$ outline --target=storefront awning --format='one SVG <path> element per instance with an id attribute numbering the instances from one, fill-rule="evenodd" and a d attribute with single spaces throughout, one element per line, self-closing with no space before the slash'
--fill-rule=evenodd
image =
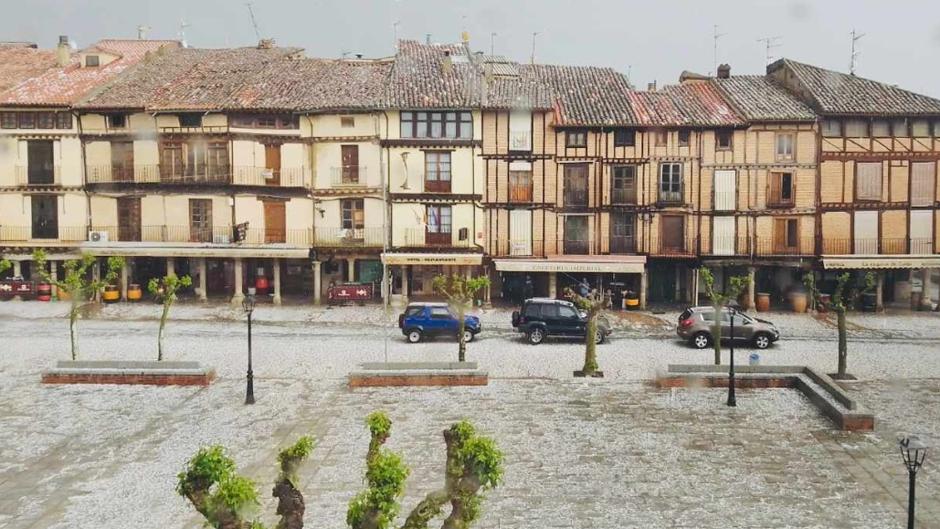
<path id="1" fill-rule="evenodd" d="M 393 265 L 482 265 L 482 254 L 474 253 L 382 253 L 380 258 L 384 264 Z"/>
<path id="2" fill-rule="evenodd" d="M 933 256 L 847 256 L 831 257 L 823 256 L 822 261 L 825 269 L 906 269 L 940 268 L 940 255 Z"/>
<path id="3" fill-rule="evenodd" d="M 264 247 L 221 245 L 157 244 L 125 242 L 119 244 L 97 243 L 86 243 L 81 246 L 82 252 L 98 256 L 153 257 L 196 257 L 219 258 L 265 258 L 308 259 L 309 248 L 279 247 L 271 245 Z"/>
<path id="4" fill-rule="evenodd" d="M 569 257 L 563 257 L 547 259 L 494 259 L 496 270 L 506 272 L 565 272 L 588 273 L 631 273 L 640 274 L 644 272 L 646 260 L 646 256 L 586 256 L 579 259 L 573 259 Z"/>

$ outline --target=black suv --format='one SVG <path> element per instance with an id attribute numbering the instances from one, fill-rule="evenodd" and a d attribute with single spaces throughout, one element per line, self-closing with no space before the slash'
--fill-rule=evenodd
<path id="1" fill-rule="evenodd" d="M 525 301 L 521 310 L 512 312 L 512 325 L 517 332 L 524 333 L 529 343 L 535 345 L 539 344 L 548 336 L 585 337 L 588 317 L 570 302 L 548 298 L 533 298 Z M 598 331 L 595 337 L 596 343 L 602 343 L 611 332 L 609 324 L 604 318 L 598 318 Z"/>

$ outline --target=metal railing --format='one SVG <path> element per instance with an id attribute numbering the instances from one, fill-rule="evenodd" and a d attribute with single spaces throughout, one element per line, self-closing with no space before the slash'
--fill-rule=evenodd
<path id="1" fill-rule="evenodd" d="M 652 255 L 686 257 L 694 256 L 698 254 L 698 237 L 688 237 L 664 239 L 655 235 L 647 242 L 647 252 Z"/>
<path id="2" fill-rule="evenodd" d="M 60 165 L 46 165 L 42 167 L 31 167 L 18 164 L 15 168 L 15 182 L 17 186 L 61 186 Z"/>
<path id="3" fill-rule="evenodd" d="M 919 255 L 936 253 L 934 243 L 931 238 L 859 238 L 855 239 L 845 238 L 824 238 L 822 242 L 822 253 L 826 255 L 903 255 L 908 254 Z"/>
<path id="4" fill-rule="evenodd" d="M 637 205 L 637 193 L 635 188 L 615 189 L 617 188 L 611 190 L 611 196 L 610 200 L 612 205 Z"/>
<path id="5" fill-rule="evenodd" d="M 754 253 L 759 256 L 809 256 L 814 255 L 814 242 L 811 238 L 805 237 L 801 237 L 789 244 L 782 240 L 771 237 L 757 237 L 755 242 Z"/>
<path id="6" fill-rule="evenodd" d="M 468 233 L 466 239 L 459 240 L 458 231 L 438 232 L 434 232 L 423 229 L 414 228 L 404 230 L 404 247 L 439 247 L 462 248 L 469 248 L 472 244 L 471 238 L 472 234 Z"/>
<path id="7" fill-rule="evenodd" d="M 352 246 L 361 247 L 378 247 L 383 246 L 384 234 L 384 229 L 380 227 L 372 227 L 351 229 L 331 227 L 315 227 L 313 246 L 340 247 Z"/>
<path id="8" fill-rule="evenodd" d="M 81 241 L 85 240 L 88 234 L 85 226 L 59 226 L 52 228 L 47 227 L 43 228 L 35 228 L 32 226 L 18 226 L 0 225 L 0 241 L 11 242 L 44 241 Z"/>
<path id="9" fill-rule="evenodd" d="M 310 246 L 312 239 L 312 229 L 288 229 L 250 228 L 246 230 L 244 240 L 236 241 L 233 227 L 229 226 L 198 227 L 181 225 L 145 225 L 140 227 L 126 226 L 93 226 L 90 231 L 106 233 L 107 242 L 150 242 L 173 243 L 232 244 L 265 245 L 270 244 L 285 244 L 295 246 Z"/>
<path id="10" fill-rule="evenodd" d="M 331 167 L 331 185 L 339 187 L 348 187 L 363 186 L 367 185 L 367 166 L 361 165 L 344 165 Z"/>
<path id="11" fill-rule="evenodd" d="M 683 203 L 683 193 L 680 191 L 659 191 L 658 203 L 679 204 Z"/>
<path id="12" fill-rule="evenodd" d="M 91 184 L 108 183 L 141 183 L 164 184 L 228 184 L 231 179 L 231 168 L 227 166 L 203 166 L 197 169 L 183 166 L 168 167 L 155 164 L 108 164 L 106 165 L 92 165 L 86 166 L 86 181 Z"/>
<path id="13" fill-rule="evenodd" d="M 292 167 L 277 169 L 271 169 L 263 167 L 249 166 L 235 166 L 232 185 L 269 186 L 278 187 L 309 187 L 310 177 L 310 169 L 306 167 Z"/>
<path id="14" fill-rule="evenodd" d="M 510 131 L 509 140 L 509 151 L 531 151 L 532 147 L 532 135 L 530 131 Z"/>
<path id="15" fill-rule="evenodd" d="M 219 126 L 163 126 L 157 128 L 161 134 L 223 134 L 229 132 L 229 127 L 226 125 L 221 125 Z"/>

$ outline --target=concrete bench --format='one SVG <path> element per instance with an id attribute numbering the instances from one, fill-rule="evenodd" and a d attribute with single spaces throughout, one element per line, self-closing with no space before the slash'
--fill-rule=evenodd
<path id="1" fill-rule="evenodd" d="M 215 370 L 200 366 L 199 362 L 173 361 L 58 361 L 54 368 L 43 371 L 41 375 L 41 382 L 45 384 L 120 384 L 202 386 L 208 386 L 215 377 Z"/>
<path id="2" fill-rule="evenodd" d="M 392 362 L 388 363 L 365 363 L 361 365 L 362 370 L 351 372 L 348 377 L 348 385 L 353 388 L 362 387 L 426 386 L 482 386 L 488 384 L 488 372 L 477 369 L 477 364 L 473 362 Z"/>

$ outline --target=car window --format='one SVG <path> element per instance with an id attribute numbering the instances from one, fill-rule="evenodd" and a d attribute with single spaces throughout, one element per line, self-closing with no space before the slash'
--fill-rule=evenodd
<path id="1" fill-rule="evenodd" d="M 680 314 L 679 319 L 682 320 L 688 319 L 692 314 L 692 313 L 691 309 L 686 309 L 685 311 Z"/>
<path id="2" fill-rule="evenodd" d="M 525 308 L 524 315 L 529 318 L 536 318 L 540 317 L 540 312 L 541 305 L 534 303 L 529 303 Z"/>
<path id="3" fill-rule="evenodd" d="M 558 305 L 543 305 L 541 309 L 541 316 L 544 318 L 554 318 L 558 316 Z"/>
<path id="4" fill-rule="evenodd" d="M 423 311 L 425 307 L 417 306 L 415 307 L 408 307 L 405 313 L 406 317 L 410 317 L 419 316 Z"/>
<path id="5" fill-rule="evenodd" d="M 714 313 L 712 312 L 702 312 L 701 315 L 702 320 L 707 321 L 705 322 L 713 323 L 714 321 Z"/>
<path id="6" fill-rule="evenodd" d="M 723 310 L 721 314 L 721 320 L 723 323 L 730 324 L 730 312 Z"/>
<path id="7" fill-rule="evenodd" d="M 561 306 L 558 308 L 560 317 L 565 318 L 577 318 L 578 314 L 573 308 L 566 306 Z"/>
<path id="8" fill-rule="evenodd" d="M 445 307 L 431 307 L 431 318 L 436 319 L 450 319 L 451 316 L 449 310 Z"/>

